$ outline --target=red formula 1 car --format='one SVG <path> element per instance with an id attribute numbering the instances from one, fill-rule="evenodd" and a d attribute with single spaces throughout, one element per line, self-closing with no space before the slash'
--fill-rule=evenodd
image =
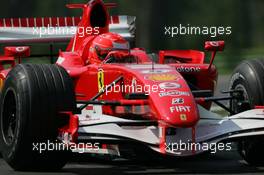
<path id="1" fill-rule="evenodd" d="M 264 131 L 264 94 L 263 90 L 264 60 L 245 61 L 235 69 L 231 79 L 229 89 L 220 97 L 213 96 L 217 80 L 217 70 L 213 63 L 216 52 L 224 49 L 224 41 L 205 42 L 205 50 L 212 52 L 210 62 L 206 64 L 204 52 L 193 50 L 163 50 L 158 53 L 158 63 L 154 63 L 144 49 L 138 48 L 130 48 L 129 44 L 133 39 L 133 20 L 128 22 L 132 17 L 120 16 L 111 18 L 106 10 L 115 4 L 105 4 L 100 0 L 94 0 L 86 4 L 77 4 L 67 5 L 71 8 L 80 8 L 84 11 L 82 18 L 49 18 L 5 19 L 0 22 L 2 32 L 1 41 L 6 43 L 11 41 L 26 42 L 62 41 L 68 39 L 69 35 L 55 35 L 38 38 L 25 38 L 32 27 L 41 26 L 45 28 L 47 24 L 67 28 L 70 22 L 72 27 L 78 22 L 76 34 L 72 37 L 66 51 L 60 52 L 56 64 L 16 64 L 15 58 L 21 63 L 21 57 L 30 56 L 29 47 L 6 47 L 4 56 L 0 57 L 1 66 L 0 81 L 1 87 L 0 110 L 0 133 L 1 153 L 8 164 L 15 170 L 49 170 L 62 168 L 68 160 L 69 152 L 105 154 L 130 158 L 135 153 L 139 155 L 147 148 L 162 155 L 185 156 L 197 155 L 203 152 L 227 151 L 231 149 L 231 142 L 237 142 L 239 152 L 248 163 L 257 165 L 264 163 L 263 137 Z M 212 101 L 231 114 L 225 117 L 210 111 Z M 18 34 L 12 38 L 4 35 L 9 32 Z M 224 106 L 222 100 L 228 100 L 231 106 Z M 11 68 L 6 68 L 6 63 L 11 64 Z M 86 33 L 80 33 L 84 28 Z"/>

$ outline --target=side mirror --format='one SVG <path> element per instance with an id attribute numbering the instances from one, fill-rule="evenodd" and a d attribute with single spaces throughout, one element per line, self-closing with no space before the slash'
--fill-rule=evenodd
<path id="1" fill-rule="evenodd" d="M 204 49 L 207 51 L 223 51 L 225 46 L 225 42 L 223 41 L 207 41 L 206 40 Z"/>
<path id="2" fill-rule="evenodd" d="M 206 51 L 211 51 L 212 53 L 210 61 L 208 68 L 208 70 L 212 68 L 211 67 L 212 65 L 217 51 L 222 51 L 224 50 L 225 42 L 223 41 L 206 41 L 205 43 L 205 47 L 204 47 Z"/>
<path id="3" fill-rule="evenodd" d="M 18 58 L 18 63 L 21 63 L 21 58 L 24 57 L 29 57 L 30 55 L 30 47 L 28 46 L 8 46 L 4 48 L 4 52 L 5 56 L 13 57 Z"/>
<path id="4" fill-rule="evenodd" d="M 30 55 L 30 47 L 28 46 L 8 46 L 4 48 L 4 52 L 5 56 L 6 56 L 21 57 L 19 58 L 24 57 L 29 57 Z"/>

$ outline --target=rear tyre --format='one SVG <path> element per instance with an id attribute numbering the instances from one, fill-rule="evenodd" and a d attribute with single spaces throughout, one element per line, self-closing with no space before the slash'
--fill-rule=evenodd
<path id="1" fill-rule="evenodd" d="M 1 93 L 0 102 L 0 141 L 1 151 L 4 159 L 14 170 L 25 170 L 29 171 L 33 170 L 42 171 L 52 171 L 61 169 L 67 162 L 68 158 L 68 152 L 52 150 L 58 135 L 58 129 L 66 118 L 59 115 L 59 111 L 73 111 L 75 108 L 75 98 L 72 80 L 63 68 L 55 65 L 48 65 L 20 64 L 12 69 L 7 76 Z M 49 145 L 50 150 L 44 150 L 40 154 L 40 143 L 43 147 Z"/>
<path id="2" fill-rule="evenodd" d="M 238 90 L 240 91 L 237 99 L 230 101 L 230 107 L 235 113 L 239 113 L 253 108 L 258 105 L 264 105 L 264 59 L 255 59 L 253 60 L 248 60 L 243 62 L 237 66 L 233 73 L 231 77 L 229 89 L 234 90 Z M 248 164 L 255 165 L 264 165 L 264 138 L 254 137 L 250 137 L 238 143 L 238 151 L 243 158 L 245 159 Z"/>

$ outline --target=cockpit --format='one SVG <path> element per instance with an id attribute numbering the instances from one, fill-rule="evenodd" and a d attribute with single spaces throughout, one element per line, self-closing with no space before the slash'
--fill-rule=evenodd
<path id="1" fill-rule="evenodd" d="M 114 33 L 108 33 L 100 35 L 99 36 L 95 38 L 90 49 L 93 53 L 93 57 L 97 57 L 98 59 L 104 63 L 133 63 L 137 62 L 136 55 L 135 57 L 132 53 L 131 55 L 131 50 L 128 42 L 119 35 Z"/>

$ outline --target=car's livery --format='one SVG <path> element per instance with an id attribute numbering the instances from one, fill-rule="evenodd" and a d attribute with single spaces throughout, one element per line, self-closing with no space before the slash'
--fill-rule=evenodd
<path id="1" fill-rule="evenodd" d="M 47 27 L 46 23 L 65 27 L 69 22 L 78 29 L 83 28 L 96 28 L 96 33 L 75 34 L 71 39 L 66 51 L 60 51 L 56 64 L 50 65 L 21 64 L 21 58 L 29 55 L 29 47 L 25 46 L 17 47 L 6 47 L 4 55 L 0 57 L 1 68 L 0 75 L 1 96 L 0 101 L 0 107 L 1 151 L 5 160 L 16 170 L 43 170 L 61 168 L 67 161 L 67 151 L 52 150 L 46 150 L 41 154 L 32 148 L 32 144 L 36 144 L 51 142 L 74 146 L 83 143 L 90 143 L 89 146 L 78 147 L 82 152 L 104 154 L 129 157 L 129 149 L 139 154 L 138 148 L 149 148 L 164 155 L 185 156 L 192 156 L 212 149 L 203 149 L 201 146 L 235 141 L 239 143 L 239 149 L 244 158 L 251 164 L 263 162 L 263 158 L 255 153 L 261 153 L 260 142 L 264 134 L 264 99 L 262 94 L 264 66 L 263 61 L 259 60 L 244 62 L 235 70 L 230 83 L 230 88 L 226 91 L 224 96 L 218 97 L 213 96 L 217 81 L 217 68 L 212 64 L 217 51 L 222 51 L 224 47 L 224 41 L 205 42 L 205 50 L 213 53 L 208 64 L 205 60 L 205 52 L 193 50 L 160 50 L 156 64 L 142 48 L 129 48 L 128 42 L 132 41 L 134 36 L 129 29 L 134 29 L 133 24 L 110 26 L 116 33 L 109 32 L 109 25 L 118 22 L 119 18 L 109 16 L 107 9 L 115 4 L 105 4 L 100 0 L 93 0 L 86 4 L 70 4 L 68 8 L 80 8 L 84 11 L 82 18 L 63 19 L 59 18 L 11 20 L 2 20 L 3 31 L 8 31 L 10 27 L 15 27 L 14 32 L 21 33 L 22 29 L 17 27 L 24 26 L 23 31 L 30 27 L 39 26 Z M 9 43 L 15 40 L 19 42 L 28 42 L 61 41 L 70 37 L 52 35 L 51 37 L 37 38 L 14 38 L 2 37 L 0 41 Z M 226 110 L 232 115 L 224 117 L 210 111 L 212 101 Z M 174 149 L 176 143 L 194 144 L 187 149 Z M 232 106 L 228 107 L 219 102 L 223 100 L 229 100 Z M 4 63 L 10 63 L 12 68 L 5 68 Z M 231 149 L 228 143 L 226 149 Z M 18 64 L 14 61 L 18 57 Z"/>

